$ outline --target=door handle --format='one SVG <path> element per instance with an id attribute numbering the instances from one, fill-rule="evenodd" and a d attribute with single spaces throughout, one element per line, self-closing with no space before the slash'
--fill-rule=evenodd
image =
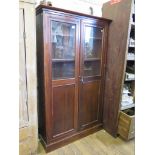
<path id="1" fill-rule="evenodd" d="M 83 76 L 79 76 L 80 82 L 83 83 Z"/>

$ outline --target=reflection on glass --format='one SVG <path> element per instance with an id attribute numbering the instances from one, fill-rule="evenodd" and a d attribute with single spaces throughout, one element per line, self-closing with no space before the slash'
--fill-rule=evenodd
<path id="1" fill-rule="evenodd" d="M 102 29 L 97 27 L 93 27 L 87 26 L 85 28 L 85 33 L 84 50 L 84 76 L 93 76 L 100 75 L 101 56 L 102 46 Z"/>
<path id="2" fill-rule="evenodd" d="M 102 42 L 102 34 L 101 30 L 102 30 L 101 28 L 93 27 L 86 26 L 85 29 L 85 43 L 84 41 L 85 50 L 84 48 L 85 59 L 90 58 L 100 58 L 101 54 Z"/>
<path id="3" fill-rule="evenodd" d="M 52 28 L 51 35 L 52 53 L 52 77 L 54 80 L 57 79 L 73 78 L 75 75 L 75 42 L 76 28 L 75 24 L 65 23 L 64 22 L 52 21 L 51 24 L 51 30 Z"/>
<path id="4" fill-rule="evenodd" d="M 85 26 L 85 40 L 88 41 L 87 39 L 92 38 L 92 37 L 95 38 L 102 39 L 102 31 L 101 33 L 102 29 L 102 28 L 97 27 Z"/>
<path id="5" fill-rule="evenodd" d="M 51 33 L 52 49 L 53 59 L 67 59 L 71 58 L 74 59 L 75 55 L 75 25 L 73 24 L 64 23 L 62 22 L 52 21 L 52 35 Z"/>

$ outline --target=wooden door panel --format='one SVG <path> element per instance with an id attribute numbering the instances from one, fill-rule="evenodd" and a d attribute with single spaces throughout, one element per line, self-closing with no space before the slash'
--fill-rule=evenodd
<path id="1" fill-rule="evenodd" d="M 83 83 L 83 85 L 81 85 L 82 89 L 81 94 L 81 98 L 82 102 L 80 102 L 79 107 L 79 116 L 80 124 L 80 128 L 84 128 L 98 122 L 99 118 L 99 110 L 100 94 L 100 81 L 93 81 L 91 82 Z"/>
<path id="2" fill-rule="evenodd" d="M 64 134 L 74 130 L 75 128 L 75 84 L 71 84 L 73 85 L 66 85 L 58 86 L 53 88 L 53 125 L 53 137 L 57 137 Z"/>

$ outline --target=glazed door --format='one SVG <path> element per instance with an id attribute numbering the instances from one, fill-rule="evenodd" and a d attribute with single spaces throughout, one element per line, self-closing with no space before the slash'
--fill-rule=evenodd
<path id="1" fill-rule="evenodd" d="M 80 129 L 83 129 L 97 125 L 101 123 L 102 115 L 102 93 L 102 87 L 103 67 L 102 68 L 104 54 L 103 53 L 103 31 L 104 31 L 102 23 L 97 25 L 96 24 L 98 23 L 91 22 L 93 23 L 82 22 L 81 37 L 82 35 L 81 44 L 82 44 L 81 49 L 80 73 L 79 80 L 80 89 L 79 94 L 79 125 Z"/>
<path id="2" fill-rule="evenodd" d="M 57 139 L 62 138 L 76 132 L 77 126 L 77 118 L 78 114 L 77 113 L 78 87 L 78 68 L 79 64 L 78 59 L 78 50 L 79 22 L 74 19 L 63 19 L 66 17 L 53 17 L 50 21 L 50 25 L 51 55 L 51 89 L 50 87 L 51 93 L 51 118 L 52 118 L 51 123 L 52 139 Z"/>

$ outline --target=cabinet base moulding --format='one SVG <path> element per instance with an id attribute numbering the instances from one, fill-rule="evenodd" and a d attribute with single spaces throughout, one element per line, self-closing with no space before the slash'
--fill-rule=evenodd
<path id="1" fill-rule="evenodd" d="M 78 132 L 70 136 L 63 138 L 65 139 L 60 139 L 59 141 L 55 141 L 48 144 L 45 142 L 41 135 L 39 135 L 40 141 L 42 144 L 44 148 L 47 153 L 54 150 L 64 146 L 65 145 L 66 145 L 79 139 L 85 137 L 98 131 L 103 129 L 103 125 L 101 124 L 99 125 L 98 125 L 94 127 L 84 130 Z"/>

